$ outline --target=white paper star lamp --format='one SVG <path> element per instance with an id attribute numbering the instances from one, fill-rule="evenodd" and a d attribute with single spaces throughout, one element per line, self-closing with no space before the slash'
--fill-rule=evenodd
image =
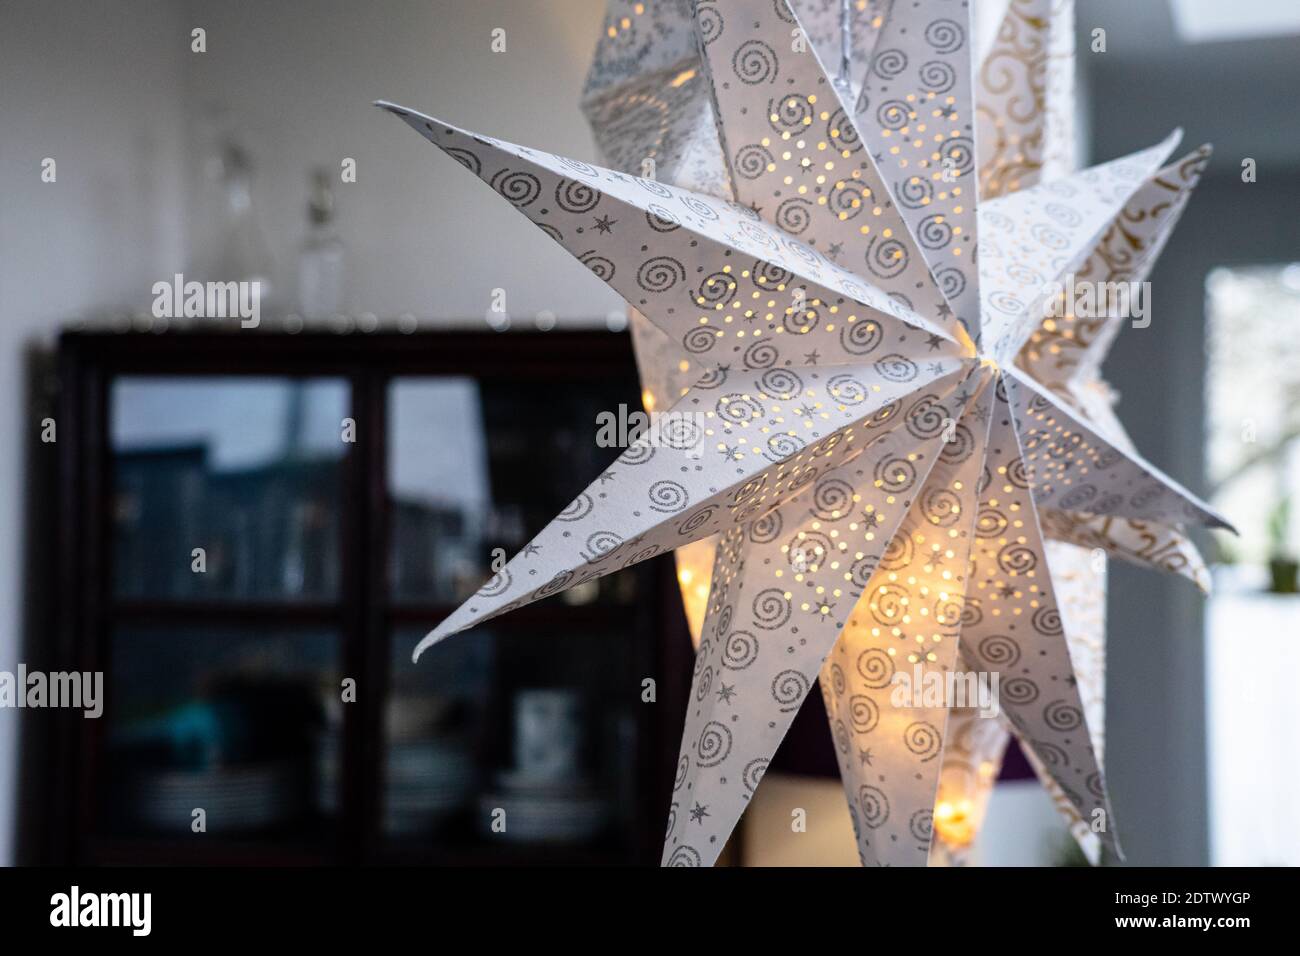
<path id="1" fill-rule="evenodd" d="M 702 68 L 697 49 L 685 41 L 690 13 L 684 4 L 658 4 L 645 19 L 646 5 L 612 0 L 584 99 L 584 108 L 612 166 L 624 158 L 692 155 L 689 175 L 682 164 L 668 163 L 668 179 L 727 199 L 734 195 L 731 179 L 745 163 L 728 164 L 713 123 L 705 121 L 707 92 L 695 79 Z M 1009 193 L 1076 169 L 1074 117 L 1074 12 L 1072 0 L 992 0 L 974 5 L 978 68 L 974 77 L 981 193 L 986 198 Z M 1062 540 L 1048 541 L 1048 556 L 1055 580 L 1099 758 L 1104 717 L 1105 615 L 1105 550 L 1143 561 L 1158 557 L 1167 570 L 1183 570 L 1205 587 L 1205 569 L 1190 541 L 1150 523 L 1076 519 L 1053 511 L 1050 526 Z M 962 861 L 977 833 L 1011 733 L 968 708 L 952 710 L 936 808 L 936 857 L 945 862 Z M 1120 271 L 1168 233 L 1187 193 L 1171 204 L 1167 185 L 1180 180 L 1163 169 L 1160 179 L 1148 183 L 1108 232 L 1102 247 L 1113 247 L 1109 255 L 1093 255 L 1082 273 L 1110 281 L 1141 280 L 1146 275 Z M 793 4 L 824 62 L 837 60 L 862 61 L 873 51 L 887 4 L 844 3 L 850 48 L 844 49 L 844 21 L 833 26 L 833 3 Z M 1119 325 L 1104 320 L 1088 330 L 1040 329 L 1034 339 L 1053 338 L 1048 347 L 1023 349 L 1022 362 L 1051 357 L 1039 370 L 1071 368 L 1073 394 L 1089 405 L 1109 396 L 1094 360 L 1090 373 L 1058 355 L 1100 335 L 1091 348 L 1096 357 Z M 667 338 L 632 309 L 633 338 L 646 396 L 681 394 L 698 368 L 678 358 Z M 715 542 L 709 538 L 676 550 L 683 600 L 695 644 L 702 627 Z M 1100 842 L 1040 764 L 1031 760 L 1090 860 L 1099 861 Z M 668 136 L 668 120 L 695 116 Z M 714 12 L 705 8 L 704 34 L 715 28 Z M 660 57 L 645 55 L 665 35 Z M 1107 401 L 1095 413 L 1111 419 Z M 1150 227 L 1162 218 L 1162 233 L 1154 235 Z M 639 114 L 659 121 L 633 122 Z M 1067 313 L 1057 326 L 1075 320 Z"/>
<path id="2" fill-rule="evenodd" d="M 926 0 L 885 21 L 856 111 L 843 102 L 814 52 L 780 49 L 794 15 L 781 3 L 727 17 L 729 4 L 700 4 L 712 11 L 704 58 L 726 156 L 752 144 L 770 152 L 737 204 L 476 135 L 400 107 L 388 107 L 484 181 L 612 286 L 695 361 L 709 368 L 672 407 L 686 416 L 657 440 L 636 442 L 521 553 L 416 649 L 521 605 L 676 547 L 720 533 L 663 858 L 667 864 L 698 865 L 714 861 L 819 671 L 864 863 L 924 864 L 930 849 L 948 708 L 924 699 L 903 707 L 890 700 L 896 672 L 998 671 L 999 706 L 1023 745 L 1082 821 L 1107 821 L 1098 839 L 1117 851 L 1100 758 L 1089 736 L 1089 705 L 1077 682 L 1038 515 L 1045 512 L 1226 527 L 1223 519 L 1014 362 L 1044 315 L 1044 285 L 1082 262 L 1137 189 L 1157 173 L 1174 140 L 1078 175 L 981 203 L 978 198 L 968 23 L 945 17 L 963 6 Z M 726 105 L 741 85 L 764 97 L 763 112 Z M 840 242 L 840 265 L 826 256 Z"/>
<path id="3" fill-rule="evenodd" d="M 744 155 L 729 165 L 716 132 L 715 105 L 701 77 L 703 66 L 688 3 L 667 3 L 654 6 L 611 0 L 582 103 L 608 166 L 661 179 L 728 200 L 736 194 L 731 182 L 738 168 L 745 173 Z M 992 0 L 974 6 L 980 64 L 975 81 L 982 194 L 989 197 L 1032 185 L 1044 168 L 1061 173 L 1075 170 L 1073 95 L 1073 12 L 1071 0 Z M 1010 733 L 972 710 L 953 709 L 936 806 L 936 858 L 943 862 L 963 861 L 979 827 Z M 800 0 L 792 5 L 823 62 L 839 64 L 836 82 L 856 99 L 861 90 L 861 72 L 852 68 L 872 54 L 888 5 L 884 0 Z M 647 411 L 663 396 L 679 397 L 701 370 L 635 309 L 628 312 Z M 1094 553 L 1054 541 L 1049 548 L 1058 577 L 1075 583 L 1070 598 L 1072 635 L 1091 635 L 1090 647 L 1104 641 L 1104 561 Z M 684 606 L 693 642 L 699 646 L 716 543 L 712 537 L 680 547 L 675 555 Z M 1099 841 L 1077 826 L 1077 815 L 1066 800 L 1057 802 L 1091 859 L 1097 860 Z M 701 7 L 703 35 L 710 35 L 717 23 L 714 9 Z M 1095 654 L 1094 684 L 1102 679 L 1103 654 Z"/>
<path id="4" fill-rule="evenodd" d="M 736 194 L 730 182 L 741 162 L 729 168 L 703 102 L 709 94 L 696 80 L 701 68 L 698 50 L 687 41 L 689 11 L 684 4 L 658 6 L 654 18 L 641 18 L 645 6 L 612 0 L 582 103 L 599 142 L 606 144 L 608 161 L 666 156 L 668 179 L 727 199 Z M 990 199 L 1075 170 L 1073 0 L 989 0 L 973 6 L 979 67 L 975 77 L 981 195 Z M 1144 522 L 1089 521 L 1053 511 L 1053 527 L 1062 540 L 1048 541 L 1047 551 L 1089 711 L 1094 743 L 1100 756 L 1104 714 L 1105 550 L 1145 562 L 1157 556 L 1166 569 L 1187 572 L 1203 586 L 1208 579 L 1195 549 L 1175 532 Z M 951 711 L 936 809 L 936 856 L 944 862 L 962 861 L 977 833 L 1010 733 L 969 709 Z M 1112 253 L 1092 256 L 1082 274 L 1119 282 L 1146 278 L 1122 267 L 1144 257 L 1141 251 L 1168 234 L 1188 192 L 1170 203 L 1169 186 L 1197 164 L 1184 162 L 1144 186 L 1102 242 Z M 840 55 L 859 63 L 873 51 L 887 4 L 858 2 L 840 6 L 840 24 L 834 24 L 837 3 L 803 1 L 793 5 L 825 63 Z M 1097 343 L 1109 342 L 1118 323 L 1101 320 L 1085 338 L 1060 329 L 1075 318 L 1068 314 L 1033 337 L 1053 340 L 1041 350 L 1025 346 L 1022 364 L 1046 356 L 1056 368 L 1072 368 L 1074 394 L 1089 405 L 1106 398 L 1095 414 L 1109 420 L 1108 391 L 1100 379 Z M 697 371 L 652 324 L 631 309 L 633 337 L 646 397 L 680 394 Z M 676 554 L 684 602 L 693 638 L 698 645 L 715 542 L 708 539 L 679 548 Z M 1042 767 L 1033 763 L 1089 858 L 1097 862 L 1101 844 Z M 1084 341 L 1093 342 L 1094 363 L 1089 371 L 1056 356 Z M 717 26 L 712 10 L 702 8 L 706 36 Z M 663 56 L 646 55 L 661 36 L 672 39 L 656 48 Z M 689 168 L 670 159 L 688 153 L 694 158 Z M 693 116 L 669 136 L 670 121 Z M 1152 225 L 1162 219 L 1162 233 L 1150 236 Z M 840 42 L 847 23 L 848 51 Z M 652 122 L 633 121 L 650 114 Z"/>

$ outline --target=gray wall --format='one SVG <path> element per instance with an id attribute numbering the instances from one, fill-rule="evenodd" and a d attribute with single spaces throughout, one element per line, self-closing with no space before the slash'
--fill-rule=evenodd
<path id="1" fill-rule="evenodd" d="M 1147 330 L 1124 330 L 1105 370 L 1121 396 L 1119 414 L 1144 455 L 1197 492 L 1204 492 L 1205 277 L 1214 266 L 1300 261 L 1300 130 L 1289 101 L 1300 86 L 1300 38 L 1177 46 L 1165 4 L 1081 0 L 1079 23 L 1081 64 L 1089 91 L 1091 162 L 1105 161 L 1152 144 L 1177 125 L 1186 131 L 1180 154 L 1207 140 L 1215 145 L 1215 157 L 1152 276 L 1153 322 Z M 1113 787 L 1117 822 L 1131 864 L 1191 865 L 1208 863 L 1203 598 L 1186 580 L 1113 563 L 1109 593 L 1107 773 Z M 1108 53 L 1084 53 L 1093 26 L 1107 28 Z M 1257 159 L 1259 178 L 1253 185 L 1240 182 L 1240 163 L 1246 157 Z"/>

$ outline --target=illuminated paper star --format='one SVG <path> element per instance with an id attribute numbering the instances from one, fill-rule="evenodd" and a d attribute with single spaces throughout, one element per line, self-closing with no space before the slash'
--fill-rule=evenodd
<path id="1" fill-rule="evenodd" d="M 631 0 L 612 0 L 581 103 L 608 162 L 630 172 L 657 165 L 659 177 L 727 199 L 734 196 L 726 157 L 723 156 L 697 45 L 690 42 L 692 28 L 689 4 L 663 3 L 647 7 Z M 974 82 L 980 193 L 987 200 L 1076 170 L 1072 0 L 983 0 L 972 7 L 979 63 Z M 1107 554 L 1186 575 L 1208 589 L 1208 574 L 1193 545 L 1175 529 L 1147 522 L 1044 511 L 1051 565 L 1091 731 L 1100 760 L 1104 722 L 1105 571 Z M 944 749 L 934 854 L 942 862 L 962 862 L 982 820 L 1010 733 L 972 710 L 953 708 Z M 1205 148 L 1162 171 L 1141 187 L 1078 272 L 1099 282 L 1142 281 L 1173 227 L 1208 155 Z M 1123 432 L 1110 410 L 1110 394 L 1098 367 L 1120 324 L 1109 319 L 1078 320 L 1070 314 L 1043 323 L 1017 361 L 1096 421 L 1109 424 L 1117 439 Z M 862 62 L 873 51 L 888 0 L 858 0 L 849 6 L 832 0 L 801 0 L 794 5 L 804 32 L 826 64 L 843 55 Z M 634 308 L 630 323 L 647 410 L 663 397 L 681 395 L 700 370 Z M 716 540 L 697 541 L 676 550 L 682 597 L 694 641 L 699 645 Z M 1089 859 L 1098 861 L 1100 842 L 1041 765 L 1029 758 Z M 850 75 L 853 96 L 861 91 L 861 77 L 841 58 L 841 76 Z M 838 260 L 842 243 L 827 245 L 827 256 Z M 715 11 L 703 10 L 706 32 Z"/>
<path id="2" fill-rule="evenodd" d="M 417 648 L 639 560 L 718 536 L 664 853 L 668 865 L 713 863 L 819 673 L 863 862 L 923 864 L 930 852 L 951 699 L 896 701 L 901 675 L 915 667 L 941 675 L 997 674 L 997 707 L 1043 775 L 1099 841 L 1118 852 L 1089 706 L 1080 689 L 1043 527 L 1050 515 L 1103 535 L 1096 522 L 1226 526 L 1222 518 L 1140 457 L 1120 431 L 1074 394 L 1075 376 L 1049 385 L 1034 379 L 1057 283 L 1084 266 L 1136 193 L 1158 177 L 1175 139 L 1103 166 L 981 200 L 971 59 L 974 44 L 964 4 L 935 0 L 903 5 L 879 23 L 871 65 L 850 105 L 809 45 L 789 42 L 800 21 L 784 2 L 754 6 L 735 1 L 698 4 L 694 25 L 734 202 L 482 136 L 401 107 L 382 103 L 489 185 L 618 292 L 652 325 L 663 349 L 704 370 L 671 405 L 669 426 L 637 441 L 585 492 Z M 619 223 L 607 233 L 589 228 L 594 215 Z"/>

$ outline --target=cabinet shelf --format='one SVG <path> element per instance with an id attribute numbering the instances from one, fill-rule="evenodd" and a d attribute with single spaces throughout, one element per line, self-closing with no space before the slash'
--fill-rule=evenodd
<path id="1" fill-rule="evenodd" d="M 487 622 L 412 665 L 408 650 L 490 574 L 489 559 L 519 549 L 616 454 L 594 446 L 595 410 L 639 401 L 629 341 L 606 332 L 257 335 L 255 348 L 243 336 L 196 331 L 161 335 L 76 332 L 61 337 L 57 557 L 60 600 L 49 668 L 104 671 L 107 703 L 102 721 L 55 714 L 37 859 L 52 863 L 552 865 L 657 863 L 692 654 L 669 556 L 611 575 L 586 592 L 555 596 Z M 538 745 L 552 749 L 575 808 L 538 824 L 540 783 L 523 771 Z M 499 793 L 540 836 L 535 844 L 486 838 L 479 817 Z M 531 751 L 521 750 L 523 726 L 547 728 Z M 658 705 L 639 702 L 645 676 L 658 681 Z M 605 825 L 583 829 L 576 807 L 592 807 Z M 188 817 L 202 808 L 208 832 L 191 835 Z"/>

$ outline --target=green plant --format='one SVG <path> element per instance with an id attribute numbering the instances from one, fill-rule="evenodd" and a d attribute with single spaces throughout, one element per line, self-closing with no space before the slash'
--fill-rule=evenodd
<path id="1" fill-rule="evenodd" d="M 1291 509 L 1291 496 L 1283 497 L 1274 507 L 1270 513 L 1268 520 L 1268 534 L 1271 548 L 1270 557 L 1276 559 L 1288 559 L 1293 557 L 1288 545 Z"/>
<path id="2" fill-rule="evenodd" d="M 1284 496 L 1271 511 L 1268 521 L 1268 534 L 1270 542 L 1269 568 L 1271 581 L 1270 592 L 1278 594 L 1294 594 L 1300 591 L 1300 564 L 1293 555 L 1288 546 L 1291 502 L 1290 496 Z"/>

